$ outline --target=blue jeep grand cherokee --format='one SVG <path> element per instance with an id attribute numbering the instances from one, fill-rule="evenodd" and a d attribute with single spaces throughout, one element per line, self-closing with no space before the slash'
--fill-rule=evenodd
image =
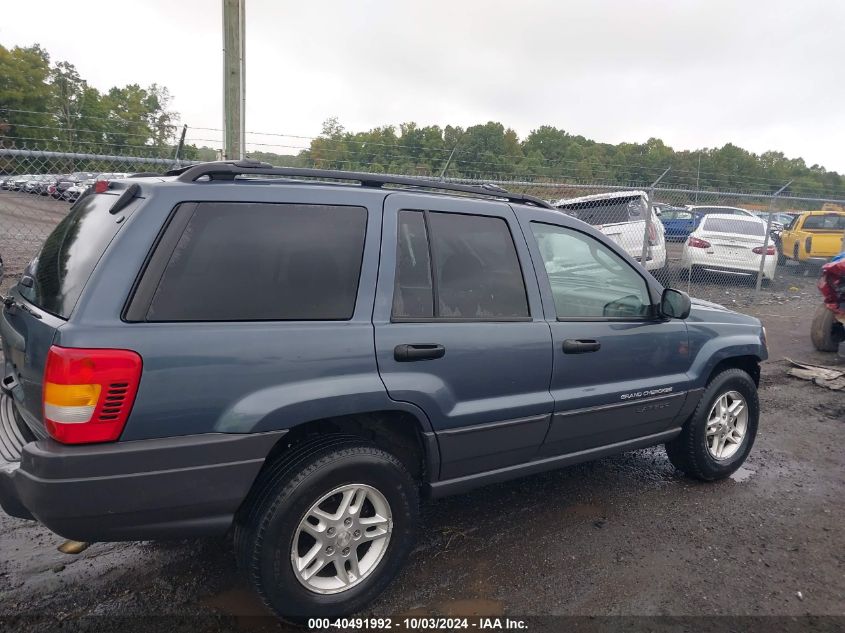
<path id="1" fill-rule="evenodd" d="M 0 408 L 0 500 L 7 514 L 38 521 L 65 537 L 82 540 L 152 539 L 233 532 L 239 564 L 271 609 L 290 620 L 355 613 L 385 589 L 413 546 L 419 495 L 435 497 L 662 442 L 676 468 L 707 482 L 727 477 L 747 458 L 757 432 L 759 362 L 768 356 L 761 322 L 661 286 L 620 247 L 589 225 L 550 208 L 540 200 L 498 189 L 375 175 L 277 168 L 251 161 L 197 164 L 168 174 L 101 183 L 76 202 L 6 299 L 0 322 L 5 363 Z"/>

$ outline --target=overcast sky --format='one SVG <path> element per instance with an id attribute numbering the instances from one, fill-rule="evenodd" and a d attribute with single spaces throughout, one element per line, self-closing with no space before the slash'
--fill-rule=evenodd
<path id="1" fill-rule="evenodd" d="M 310 1 L 246 0 L 247 130 L 308 136 L 319 134 L 322 120 L 335 115 L 350 131 L 413 120 L 420 124 L 467 125 L 495 120 L 513 128 L 522 136 L 545 123 L 604 142 L 642 142 L 655 135 L 676 149 L 718 147 L 730 141 L 757 153 L 772 149 L 845 173 L 845 2 L 837 0 L 544 0 L 503 2 L 467 0 Z M 167 85 L 174 97 L 172 106 L 191 128 L 191 140 L 220 139 L 220 133 L 195 128 L 221 128 L 222 69 L 221 0 L 151 0 L 119 1 L 3 0 L 0 41 L 5 47 L 39 42 L 57 60 L 71 61 L 91 84 L 101 89 L 131 83 Z M 302 139 L 249 135 L 250 141 L 283 145 L 307 145 Z M 278 146 L 269 151 L 296 151 Z"/>

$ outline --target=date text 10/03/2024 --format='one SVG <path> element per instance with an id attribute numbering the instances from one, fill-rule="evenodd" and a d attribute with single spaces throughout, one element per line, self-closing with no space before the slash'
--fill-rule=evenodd
<path id="1" fill-rule="evenodd" d="M 311 630 L 389 630 L 393 629 L 413 631 L 424 630 L 525 630 L 529 627 L 524 620 L 508 618 L 492 617 L 458 618 L 412 617 L 400 618 L 340 618 L 336 619 L 320 618 L 309 619 L 307 627 Z"/>

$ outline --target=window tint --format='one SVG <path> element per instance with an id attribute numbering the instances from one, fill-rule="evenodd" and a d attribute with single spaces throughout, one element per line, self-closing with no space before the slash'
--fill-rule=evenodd
<path id="1" fill-rule="evenodd" d="M 692 214 L 688 212 L 684 211 L 664 211 L 661 216 L 661 220 L 692 220 Z"/>
<path id="2" fill-rule="evenodd" d="M 423 211 L 402 210 L 399 214 L 396 277 L 394 293 L 393 316 L 407 318 L 430 318 L 434 316 L 430 260 Z"/>
<path id="3" fill-rule="evenodd" d="M 485 320 L 529 318 L 526 290 L 514 244 L 507 224 L 502 218 L 437 212 L 401 211 L 400 215 L 397 260 L 397 282 L 394 298 L 394 317 L 423 317 L 448 318 Z M 434 272 L 434 280 L 425 271 L 426 261 Z M 426 232 L 429 238 L 428 253 L 424 251 Z M 429 298 L 433 298 L 433 308 L 429 309 Z"/>
<path id="4" fill-rule="evenodd" d="M 823 215 L 807 216 L 804 221 L 803 228 L 814 230 L 835 230 L 840 231 L 845 230 L 845 215 L 832 215 Z"/>
<path id="5" fill-rule="evenodd" d="M 437 301 L 436 308 L 438 317 L 476 319 L 525 318 L 529 316 L 526 291 L 512 237 L 504 219 L 484 216 L 431 212 L 428 216 L 431 245 L 435 267 Z"/>
<path id="6" fill-rule="evenodd" d="M 763 237 L 765 234 L 765 225 L 761 221 L 734 219 L 728 219 L 712 217 L 706 217 L 701 230 L 712 232 L 729 233 Z"/>
<path id="7" fill-rule="evenodd" d="M 532 228 L 549 277 L 558 318 L 643 318 L 651 315 L 651 303 L 645 281 L 628 263 L 596 239 L 567 228 L 539 223 L 532 223 Z"/>
<path id="8" fill-rule="evenodd" d="M 694 209 L 699 213 L 706 214 L 740 215 L 748 217 L 750 214 L 743 209 L 728 207 L 699 207 Z"/>
<path id="9" fill-rule="evenodd" d="M 48 312 L 63 318 L 68 318 L 94 268 L 110 242 L 124 223 L 118 224 L 115 216 L 108 212 L 117 199 L 116 195 L 98 194 L 82 197 L 46 239 L 39 253 L 27 267 L 26 274 L 35 280 L 31 288 L 18 284 L 18 290 L 23 297 Z M 131 206 L 124 214 L 131 213 Z"/>
<path id="10" fill-rule="evenodd" d="M 151 321 L 324 320 L 351 319 L 354 310 L 365 238 L 367 213 L 365 208 L 313 205 L 244 203 L 200 203 L 189 221 L 172 254 L 151 303 L 147 317 Z"/>
<path id="11" fill-rule="evenodd" d="M 565 203 L 558 206 L 559 209 L 568 214 L 592 225 L 599 225 L 628 222 L 643 219 L 647 203 L 640 197 L 632 198 L 595 200 L 573 203 Z"/>

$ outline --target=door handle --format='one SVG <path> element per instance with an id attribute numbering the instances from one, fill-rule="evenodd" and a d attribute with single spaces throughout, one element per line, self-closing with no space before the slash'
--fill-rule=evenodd
<path id="1" fill-rule="evenodd" d="M 401 344 L 394 347 L 394 359 L 399 362 L 408 362 L 420 360 L 428 360 L 442 358 L 445 354 L 445 346 L 438 344 Z"/>
<path id="2" fill-rule="evenodd" d="M 563 341 L 563 352 L 569 354 L 578 354 L 598 351 L 602 345 L 597 340 L 577 339 L 567 339 Z"/>

